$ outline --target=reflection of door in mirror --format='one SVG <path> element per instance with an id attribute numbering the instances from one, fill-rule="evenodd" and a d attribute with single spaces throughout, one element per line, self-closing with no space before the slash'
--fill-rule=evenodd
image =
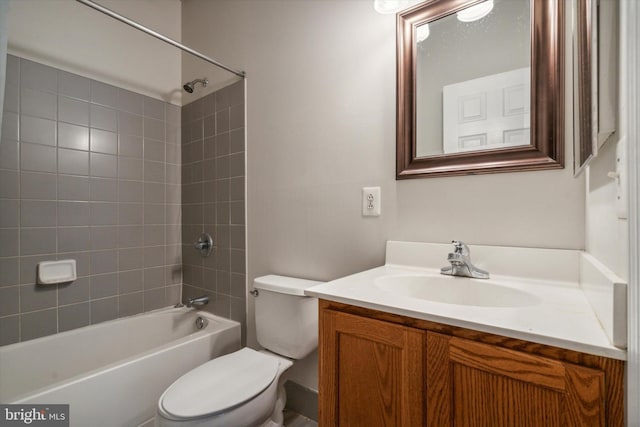
<path id="1" fill-rule="evenodd" d="M 428 31 L 423 30 L 426 25 L 417 26 L 416 77 L 416 157 L 422 157 L 461 152 L 503 148 L 530 144 L 530 95 L 531 21 L 529 0 L 494 0 L 494 6 L 489 13 L 473 21 L 465 20 L 456 13 L 428 23 Z"/>

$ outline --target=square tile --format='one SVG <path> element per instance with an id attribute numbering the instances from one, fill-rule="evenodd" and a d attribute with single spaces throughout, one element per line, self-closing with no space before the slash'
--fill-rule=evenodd
<path id="1" fill-rule="evenodd" d="M 71 283 L 58 285 L 58 304 L 63 305 L 76 303 L 90 301 L 90 277 L 82 277 L 84 278 L 79 278 L 75 281 Z"/>
<path id="2" fill-rule="evenodd" d="M 163 162 L 165 159 L 165 143 L 163 142 L 145 138 L 144 141 L 144 159 L 146 160 Z"/>
<path id="3" fill-rule="evenodd" d="M 66 228 L 62 227 L 58 229 L 58 252 L 77 252 L 89 250 L 91 247 L 91 241 L 89 227 L 76 227 Z"/>
<path id="4" fill-rule="evenodd" d="M 57 198 L 56 181 L 56 175 L 38 173 L 22 172 L 20 175 L 20 182 L 22 199 L 54 200 Z M 2 170 L 0 173 L 0 189 L 2 188 L 2 182 L 8 182 L 4 179 Z M 17 196 L 17 184 L 16 186 L 16 198 Z M 2 197 L 2 192 L 0 191 L 0 197 Z"/>
<path id="5" fill-rule="evenodd" d="M 92 226 L 90 230 L 91 242 L 90 246 L 92 250 L 99 250 L 116 249 L 118 246 L 118 231 L 123 227 L 107 226 Z"/>
<path id="6" fill-rule="evenodd" d="M 143 281 L 144 289 L 151 289 L 165 286 L 164 285 L 164 267 L 156 267 L 152 268 L 148 268 L 144 269 L 143 276 Z"/>
<path id="7" fill-rule="evenodd" d="M 165 163 L 161 162 L 144 161 L 144 182 L 154 182 L 163 183 L 165 179 Z"/>
<path id="8" fill-rule="evenodd" d="M 118 144 L 118 137 L 116 133 L 97 129 L 91 129 L 90 136 L 91 134 L 91 151 L 93 152 L 111 154 L 117 154 Z"/>
<path id="9" fill-rule="evenodd" d="M 117 259 L 118 259 L 116 250 L 110 250 L 108 251 L 95 251 L 91 252 L 91 271 L 92 275 L 99 274 L 113 273 L 117 271 Z"/>
<path id="10" fill-rule="evenodd" d="M 20 316 L 16 315 L 12 316 L 0 318 L 0 346 L 7 345 L 19 342 L 20 336 Z"/>
<path id="11" fill-rule="evenodd" d="M 21 255 L 55 254 L 56 250 L 56 228 L 22 228 L 20 231 L 20 251 Z"/>
<path id="12" fill-rule="evenodd" d="M 89 103 L 84 101 L 68 98 L 64 96 L 58 96 L 58 120 L 64 122 L 85 126 L 89 126 Z"/>
<path id="13" fill-rule="evenodd" d="M 81 126 L 59 122 L 58 125 L 58 147 L 69 148 L 79 150 L 89 150 L 89 128 Z"/>
<path id="14" fill-rule="evenodd" d="M 90 206 L 89 202 L 61 201 L 58 204 L 58 226 L 86 226 L 90 224 Z"/>
<path id="15" fill-rule="evenodd" d="M 84 201 L 90 200 L 90 181 L 88 177 L 58 175 L 57 179 L 58 185 L 58 196 L 59 200 Z"/>
<path id="16" fill-rule="evenodd" d="M 138 158 L 118 157 L 118 178 L 125 180 L 136 180 L 141 181 L 143 178 L 143 160 Z"/>
<path id="17" fill-rule="evenodd" d="M 143 140 L 141 136 L 128 135 L 124 134 L 119 134 L 119 155 L 122 156 L 139 158 L 143 158 Z"/>
<path id="18" fill-rule="evenodd" d="M 76 175 L 89 176 L 89 153 L 85 151 L 80 151 L 65 149 L 58 149 L 58 172 L 61 174 Z"/>
<path id="19" fill-rule="evenodd" d="M 57 97 L 55 93 L 44 92 L 27 88 L 22 88 L 20 101 L 20 110 L 23 115 L 48 119 L 53 120 L 57 120 Z"/>
<path id="20" fill-rule="evenodd" d="M 122 110 L 139 115 L 143 115 L 143 96 L 139 94 L 126 90 L 118 88 L 118 109 Z"/>
<path id="21" fill-rule="evenodd" d="M 118 104 L 117 95 L 118 90 L 117 87 L 93 80 L 91 82 L 91 102 L 97 104 L 113 108 L 117 108 Z"/>
<path id="22" fill-rule="evenodd" d="M 140 116 L 122 111 L 118 111 L 118 130 L 119 134 L 133 135 L 143 137 L 143 121 L 142 116 Z"/>
<path id="23" fill-rule="evenodd" d="M 126 294 L 143 290 L 143 271 L 140 269 L 136 270 L 133 270 L 121 272 L 118 273 L 119 291 L 118 289 L 119 294 Z"/>
<path id="24" fill-rule="evenodd" d="M 22 115 L 20 119 L 20 141 L 51 146 L 56 146 L 56 122 L 52 120 Z"/>
<path id="25" fill-rule="evenodd" d="M 20 227 L 20 200 L 0 199 L 0 227 L 5 228 Z"/>
<path id="26" fill-rule="evenodd" d="M 117 225 L 118 217 L 118 204 L 110 202 L 91 202 L 90 207 L 90 219 L 91 225 Z"/>
<path id="27" fill-rule="evenodd" d="M 119 317 L 123 317 L 130 316 L 137 314 L 142 313 L 144 309 L 144 300 L 142 291 L 125 295 L 119 295 Z"/>
<path id="28" fill-rule="evenodd" d="M 0 170 L 0 198 L 19 198 L 20 194 L 20 176 L 18 172 L 14 171 Z"/>
<path id="29" fill-rule="evenodd" d="M 161 308 L 166 306 L 165 297 L 165 291 L 163 287 L 159 289 L 150 290 L 144 292 L 144 310 L 149 311 Z"/>
<path id="30" fill-rule="evenodd" d="M 143 205 L 138 203 L 120 203 L 118 206 L 118 223 L 121 225 L 143 225 Z"/>
<path id="31" fill-rule="evenodd" d="M 116 319 L 118 316 L 118 299 L 119 298 L 115 297 L 91 301 L 91 324 L 99 323 L 105 321 Z"/>
<path id="32" fill-rule="evenodd" d="M 139 269 L 143 267 L 143 248 L 131 248 L 129 249 L 118 249 L 119 265 L 119 271 L 125 271 L 130 270 Z"/>
<path id="33" fill-rule="evenodd" d="M 155 120 L 151 118 L 145 117 L 144 120 L 144 137 L 164 142 L 165 140 L 165 126 L 164 122 L 159 120 Z"/>
<path id="34" fill-rule="evenodd" d="M 15 257 L 13 258 L 0 258 L 0 287 L 2 287 L 18 285 L 20 282 L 19 257 Z"/>
<path id="35" fill-rule="evenodd" d="M 165 120 L 165 103 L 159 100 L 154 99 L 149 97 L 144 97 L 144 103 L 143 107 L 144 111 L 144 116 L 163 121 Z"/>
<path id="36" fill-rule="evenodd" d="M 143 202 L 143 182 L 139 181 L 118 181 L 118 196 L 120 202 L 132 202 L 139 203 Z"/>
<path id="37" fill-rule="evenodd" d="M 20 219 L 22 227 L 55 227 L 57 224 L 57 205 L 55 201 L 22 200 L 21 203 Z"/>
<path id="38" fill-rule="evenodd" d="M 40 310 L 55 307 L 57 303 L 57 289 L 56 285 L 47 285 L 29 284 L 20 286 L 20 306 L 21 312 L 27 312 Z"/>
<path id="39" fill-rule="evenodd" d="M 117 295 L 118 287 L 117 274 L 111 274 L 91 275 L 91 298 L 94 299 L 107 297 Z"/>
<path id="40" fill-rule="evenodd" d="M 57 69 L 31 61 L 24 59 L 20 60 L 21 83 L 22 87 L 26 87 L 30 88 L 54 93 L 57 92 Z"/>
<path id="41" fill-rule="evenodd" d="M 21 341 L 24 341 L 50 335 L 57 333 L 57 309 L 49 309 L 47 310 L 39 311 L 23 314 L 20 317 L 20 321 Z"/>
<path id="42" fill-rule="evenodd" d="M 117 111 L 114 109 L 94 104 L 90 104 L 90 124 L 91 128 L 100 129 L 115 132 L 117 132 Z"/>
<path id="43" fill-rule="evenodd" d="M 19 114 L 8 111 L 3 112 L 1 131 L 2 138 L 14 140 L 19 140 L 20 118 Z"/>
<path id="44" fill-rule="evenodd" d="M 119 226 L 118 229 L 118 248 L 124 248 L 143 247 L 143 226 Z"/>
<path id="45" fill-rule="evenodd" d="M 13 286 L 11 287 L 6 287 L 0 288 L 0 317 L 16 314 L 20 312 L 20 286 Z"/>
<path id="46" fill-rule="evenodd" d="M 19 170 L 19 144 L 17 141 L 9 140 L 2 140 L 0 143 L 0 169 Z"/>
<path id="47" fill-rule="evenodd" d="M 113 179 L 94 178 L 90 178 L 90 192 L 92 201 L 107 201 L 116 202 L 118 199 L 118 189 L 117 180 Z"/>
<path id="48" fill-rule="evenodd" d="M 157 267 L 161 267 L 165 265 L 165 246 L 156 246 L 152 247 L 144 247 L 144 268 Z"/>
<path id="49" fill-rule="evenodd" d="M 105 154 L 91 153 L 90 158 L 90 164 L 91 176 L 111 178 L 116 178 L 118 175 L 118 158 L 115 156 Z"/>
<path id="50" fill-rule="evenodd" d="M 60 70 L 58 72 L 58 92 L 59 94 L 85 101 L 89 101 L 91 97 L 91 87 L 90 85 L 91 81 L 87 78 L 64 71 Z"/>
<path id="51" fill-rule="evenodd" d="M 58 322 L 59 332 L 62 332 L 86 326 L 90 324 L 91 320 L 91 316 L 90 303 L 77 304 L 60 307 L 58 311 Z"/>
<path id="52" fill-rule="evenodd" d="M 21 143 L 21 169 L 24 171 L 47 172 L 55 173 L 57 171 L 56 158 L 56 149 L 53 147 L 33 144 Z"/>

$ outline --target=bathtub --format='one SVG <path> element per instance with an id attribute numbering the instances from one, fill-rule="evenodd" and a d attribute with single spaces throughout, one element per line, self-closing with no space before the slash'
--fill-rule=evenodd
<path id="1" fill-rule="evenodd" d="M 0 347 L 0 403 L 48 404 L 61 403 L 70 404 L 70 425 L 78 427 L 95 426 L 115 427 L 120 426 L 134 427 L 153 423 L 158 399 L 164 390 L 181 375 L 214 357 L 240 349 L 240 323 L 188 308 L 168 308 L 86 327 L 21 343 Z M 199 315 L 205 320 L 203 329 L 198 329 L 195 322 Z"/>

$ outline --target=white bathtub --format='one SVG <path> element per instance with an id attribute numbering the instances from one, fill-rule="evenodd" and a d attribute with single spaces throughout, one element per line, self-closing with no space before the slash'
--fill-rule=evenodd
<path id="1" fill-rule="evenodd" d="M 214 357 L 240 349 L 240 324 L 206 313 L 184 308 L 168 308 L 86 327 L 21 343 L 0 347 L 0 402 L 7 403 L 70 404 L 70 424 L 77 427 L 96 426 L 114 427 L 121 426 L 133 427 L 150 422 L 154 418 L 158 399 L 164 390 L 182 374 Z M 199 315 L 207 321 L 205 326 L 198 331 L 195 323 Z"/>

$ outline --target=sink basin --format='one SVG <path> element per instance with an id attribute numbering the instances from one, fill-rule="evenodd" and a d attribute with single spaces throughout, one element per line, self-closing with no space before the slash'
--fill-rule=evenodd
<path id="1" fill-rule="evenodd" d="M 486 280 L 434 275 L 395 275 L 381 277 L 375 280 L 375 285 L 380 289 L 391 294 L 440 303 L 469 306 L 492 307 L 523 307 L 537 304 L 540 300 L 530 293 L 498 284 L 490 280 Z"/>

